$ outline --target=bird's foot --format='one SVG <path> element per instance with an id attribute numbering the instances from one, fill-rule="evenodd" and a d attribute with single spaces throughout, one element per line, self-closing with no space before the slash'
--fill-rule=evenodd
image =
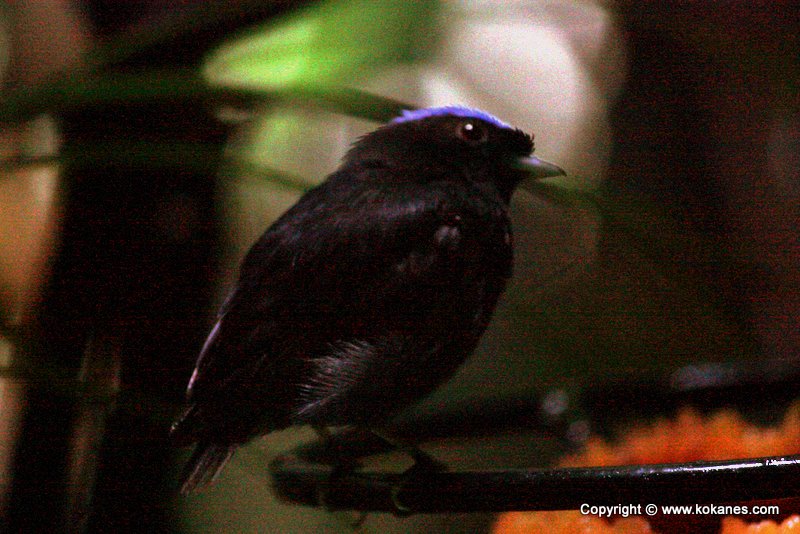
<path id="1" fill-rule="evenodd" d="M 360 528 L 368 516 L 368 512 L 363 511 L 359 512 L 349 511 L 338 509 L 332 502 L 331 497 L 336 490 L 336 485 L 337 479 L 344 477 L 354 472 L 358 468 L 358 463 L 347 463 L 334 466 L 324 483 L 320 484 L 317 488 L 317 502 L 319 506 L 336 517 L 336 519 L 352 530 L 356 530 Z"/>
<path id="2" fill-rule="evenodd" d="M 404 471 L 400 476 L 399 482 L 391 487 L 391 498 L 395 509 L 394 511 L 395 515 L 402 516 L 408 516 L 415 511 L 403 501 L 402 494 L 410 483 L 422 476 L 434 473 L 446 471 L 448 468 L 446 464 L 437 460 L 430 455 L 417 448 L 407 451 L 409 455 L 411 455 L 415 462 L 412 466 Z"/>
<path id="3" fill-rule="evenodd" d="M 422 474 L 446 471 L 448 467 L 446 464 L 438 460 L 431 455 L 418 448 L 414 447 L 405 451 L 414 459 L 414 464 L 403 473 L 404 476 L 411 476 L 417 473 L 422 473 Z"/>

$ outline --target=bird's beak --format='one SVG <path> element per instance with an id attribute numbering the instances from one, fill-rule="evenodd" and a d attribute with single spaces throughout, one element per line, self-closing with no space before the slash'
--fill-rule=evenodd
<path id="1" fill-rule="evenodd" d="M 526 179 L 532 179 L 537 180 L 557 176 L 566 176 L 566 172 L 558 166 L 533 156 L 518 158 L 513 165 L 513 167 L 527 174 Z"/>

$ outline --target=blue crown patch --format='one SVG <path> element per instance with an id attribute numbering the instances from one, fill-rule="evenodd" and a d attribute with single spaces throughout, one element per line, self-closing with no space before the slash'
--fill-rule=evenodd
<path id="1" fill-rule="evenodd" d="M 501 128 L 512 129 L 512 127 L 490 114 L 480 110 L 476 109 L 459 106 L 445 106 L 441 107 L 426 108 L 414 110 L 403 110 L 401 115 L 395 118 L 390 122 L 393 124 L 421 120 L 429 117 L 438 116 L 455 116 L 459 117 L 480 119 Z"/>

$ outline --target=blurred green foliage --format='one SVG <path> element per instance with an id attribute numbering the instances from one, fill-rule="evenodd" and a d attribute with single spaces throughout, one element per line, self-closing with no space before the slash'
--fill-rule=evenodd
<path id="1" fill-rule="evenodd" d="M 210 54 L 203 69 L 204 76 L 212 83 L 233 87 L 281 90 L 332 85 L 346 85 L 356 77 L 389 64 L 405 63 L 422 59 L 431 48 L 435 38 L 438 2 L 430 0 L 415 0 L 411 1 L 391 0 L 377 2 L 369 0 L 331 0 L 298 11 L 288 16 L 255 29 L 245 36 L 231 41 Z"/>

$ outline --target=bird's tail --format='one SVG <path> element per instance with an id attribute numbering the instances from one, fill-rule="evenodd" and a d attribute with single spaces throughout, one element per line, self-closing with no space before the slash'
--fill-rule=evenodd
<path id="1" fill-rule="evenodd" d="M 201 442 L 196 447 L 183 472 L 182 479 L 181 494 L 186 495 L 209 484 L 215 480 L 234 453 L 237 447 L 236 445 L 220 445 L 208 442 Z"/>

